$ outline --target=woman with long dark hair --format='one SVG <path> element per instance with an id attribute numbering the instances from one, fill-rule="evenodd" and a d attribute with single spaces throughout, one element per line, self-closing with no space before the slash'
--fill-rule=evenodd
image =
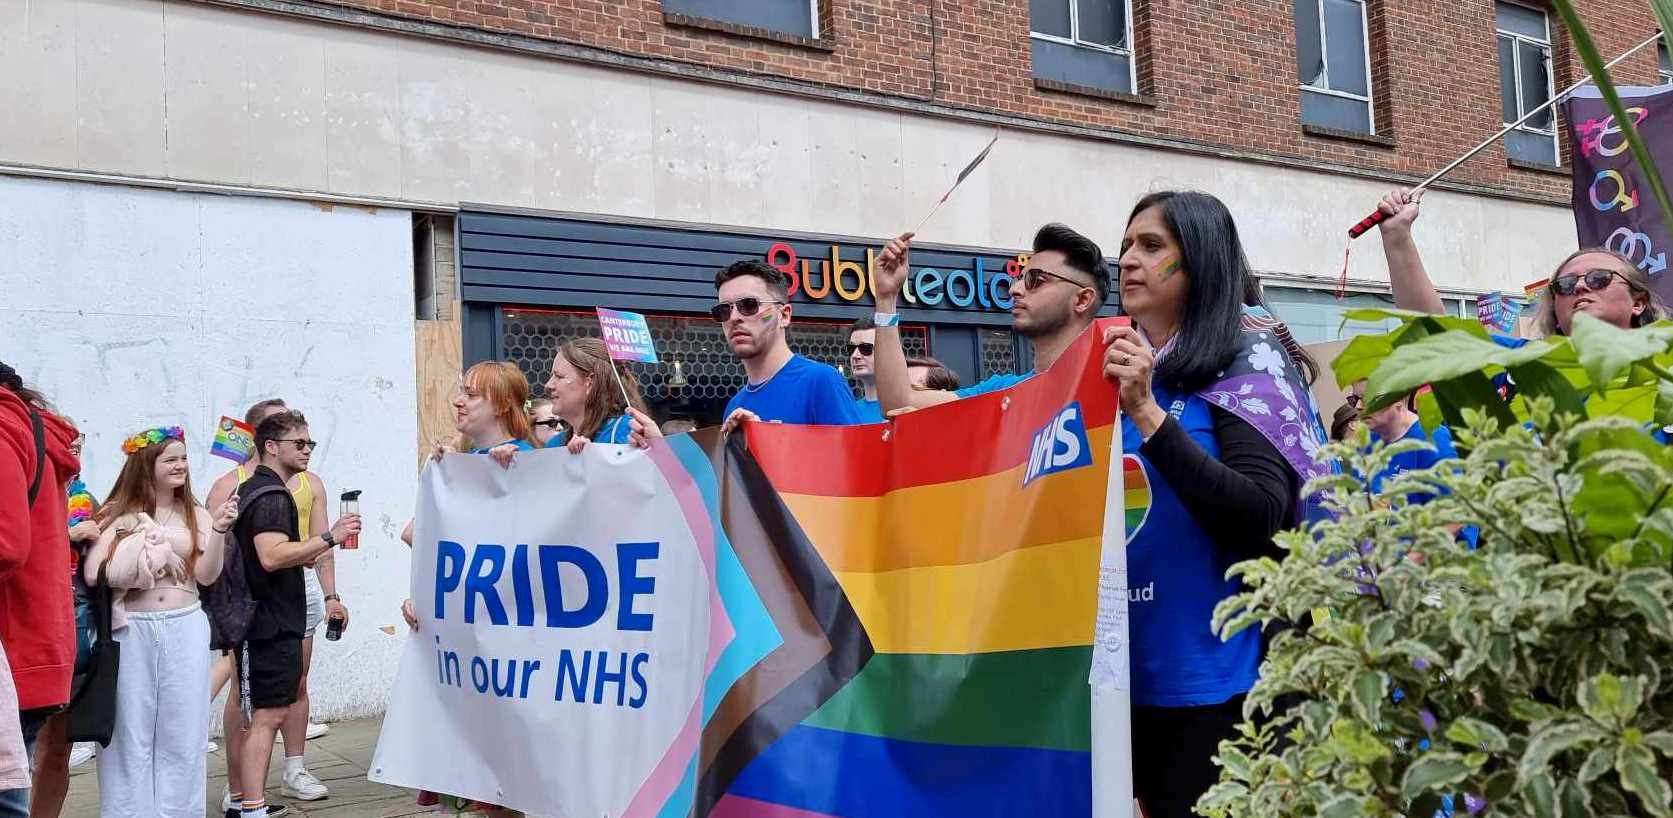
<path id="1" fill-rule="evenodd" d="M 209 670 L 209 622 L 199 603 L 199 586 L 212 584 L 222 572 L 226 535 L 237 515 L 237 499 L 233 496 L 212 513 L 200 506 L 191 489 L 183 431 L 178 427 L 159 427 L 137 433 L 122 444 L 127 458 L 108 499 L 96 516 L 103 530 L 83 564 L 83 575 L 91 588 L 103 581 L 118 592 L 112 619 L 113 636 L 122 647 L 121 672 L 118 676 L 115 727 L 110 745 L 98 755 L 101 815 L 110 818 L 138 815 L 192 817 L 203 815 L 209 704 L 203 690 Z"/>
<path id="2" fill-rule="evenodd" d="M 1328 470 L 1312 458 L 1325 437 L 1310 395 L 1305 360 L 1258 302 L 1235 222 L 1221 201 L 1201 192 L 1167 192 L 1146 195 L 1132 211 L 1123 241 L 1119 273 L 1122 306 L 1134 324 L 1106 331 L 1105 375 L 1120 388 L 1125 456 L 1140 463 L 1152 499 L 1145 519 L 1127 532 L 1134 741 L 1146 751 L 1134 755 L 1135 788 L 1149 818 L 1187 818 L 1195 801 L 1218 779 L 1213 760 L 1219 740 L 1232 736 L 1262 655 L 1261 633 L 1251 629 L 1223 642 L 1211 627 L 1213 608 L 1240 588 L 1224 574 L 1232 563 L 1274 552 L 1273 535 L 1302 521 L 1307 504 L 1300 491 L 1306 479 Z"/>

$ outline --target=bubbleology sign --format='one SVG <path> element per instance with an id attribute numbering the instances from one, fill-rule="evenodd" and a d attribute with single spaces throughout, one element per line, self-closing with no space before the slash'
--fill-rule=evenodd
<path id="1" fill-rule="evenodd" d="M 658 359 L 647 321 L 644 316 L 636 313 L 597 308 L 601 329 L 601 334 L 612 358 L 616 360 L 656 363 Z"/>

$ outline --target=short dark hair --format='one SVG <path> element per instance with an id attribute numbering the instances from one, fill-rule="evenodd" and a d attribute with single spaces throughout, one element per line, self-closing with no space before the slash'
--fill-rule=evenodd
<path id="1" fill-rule="evenodd" d="M 951 391 L 959 389 L 962 385 L 959 376 L 936 358 L 929 356 L 914 356 L 907 359 L 907 368 L 918 367 L 924 367 L 930 369 L 926 376 L 924 388 L 930 390 Z"/>
<path id="2" fill-rule="evenodd" d="M 850 324 L 847 334 L 851 336 L 854 332 L 868 330 L 873 330 L 877 328 L 873 317 L 869 316 L 861 316 Z"/>
<path id="3" fill-rule="evenodd" d="M 244 417 L 245 424 L 253 429 L 257 426 L 262 415 L 266 414 L 265 410 L 272 408 L 284 409 L 288 408 L 283 398 L 270 398 L 253 404 L 247 411 Z"/>
<path id="4" fill-rule="evenodd" d="M 1110 290 L 1109 270 L 1101 249 L 1094 241 L 1064 224 L 1054 222 L 1042 226 L 1034 236 L 1032 252 L 1057 251 L 1064 255 L 1069 266 L 1092 277 L 1101 304 L 1107 302 Z"/>
<path id="5" fill-rule="evenodd" d="M 743 260 L 731 264 L 720 270 L 715 277 L 715 284 L 717 291 L 726 282 L 740 277 L 751 276 L 759 278 L 775 296 L 782 301 L 788 301 L 789 293 L 789 279 L 784 273 L 760 260 Z"/>
<path id="6" fill-rule="evenodd" d="M 260 422 L 255 431 L 256 456 L 258 460 L 266 455 L 265 444 L 270 441 L 278 440 L 300 428 L 307 425 L 307 420 L 299 410 L 288 409 L 269 416 Z"/>

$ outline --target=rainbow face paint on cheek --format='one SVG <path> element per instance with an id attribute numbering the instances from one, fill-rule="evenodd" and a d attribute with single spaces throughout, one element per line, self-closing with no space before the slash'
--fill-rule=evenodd
<path id="1" fill-rule="evenodd" d="M 1162 266 L 1157 274 L 1158 282 L 1164 282 L 1173 276 L 1180 269 L 1180 261 L 1177 257 L 1171 259 Z"/>

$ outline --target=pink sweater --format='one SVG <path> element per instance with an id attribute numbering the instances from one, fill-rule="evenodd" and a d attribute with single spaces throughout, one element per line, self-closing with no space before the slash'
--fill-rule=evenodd
<path id="1" fill-rule="evenodd" d="M 0 645 L 0 790 L 31 787 L 30 767 L 23 740 L 18 710 L 18 697 L 3 645 Z"/>
<path id="2" fill-rule="evenodd" d="M 191 537 L 183 518 L 170 514 L 160 526 L 148 514 L 126 515 L 113 522 L 117 530 L 134 529 L 132 533 L 116 542 L 106 569 L 107 579 L 111 587 L 120 591 L 112 607 L 112 630 L 119 629 L 128 622 L 124 598 L 126 591 L 165 588 L 180 589 L 197 597 L 198 587 L 195 578 L 188 576 L 185 559 L 191 554 Z M 196 511 L 200 547 L 206 550 L 220 543 L 220 538 L 212 532 L 209 513 L 199 506 Z"/>

